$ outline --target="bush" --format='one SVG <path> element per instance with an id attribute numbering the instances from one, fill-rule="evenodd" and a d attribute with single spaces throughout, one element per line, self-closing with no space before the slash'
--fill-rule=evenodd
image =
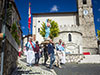
<path id="1" fill-rule="evenodd" d="M 13 37 L 17 43 L 19 46 L 20 44 L 20 39 L 19 41 L 18 31 L 16 25 L 16 23 L 14 23 L 11 28 L 11 33 Z"/>

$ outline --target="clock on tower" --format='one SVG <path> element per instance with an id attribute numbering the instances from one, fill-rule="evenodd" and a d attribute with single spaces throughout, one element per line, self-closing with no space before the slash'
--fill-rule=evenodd
<path id="1" fill-rule="evenodd" d="M 84 9 L 83 12 L 84 15 L 88 15 L 88 10 Z"/>
<path id="2" fill-rule="evenodd" d="M 86 23 L 90 23 L 93 22 L 94 23 L 93 11 L 91 10 L 93 9 L 92 6 L 92 0 L 77 0 L 78 4 L 78 14 L 79 18 L 78 16 L 79 21 L 79 25 L 84 25 L 85 24 L 86 26 Z"/>

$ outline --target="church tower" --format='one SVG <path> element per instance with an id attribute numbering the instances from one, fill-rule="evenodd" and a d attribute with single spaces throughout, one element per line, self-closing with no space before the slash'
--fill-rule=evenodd
<path id="1" fill-rule="evenodd" d="M 97 53 L 97 43 L 95 31 L 94 18 L 93 11 L 92 0 L 77 0 L 78 15 L 78 18 L 80 30 L 82 34 L 82 39 L 83 37 L 82 42 L 83 40 L 82 44 L 83 48 L 83 52 L 90 52 L 90 54 L 93 54 Z"/>

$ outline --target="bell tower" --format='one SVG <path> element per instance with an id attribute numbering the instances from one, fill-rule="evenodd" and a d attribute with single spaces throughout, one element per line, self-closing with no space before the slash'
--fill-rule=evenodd
<path id="1" fill-rule="evenodd" d="M 82 34 L 82 39 L 83 43 L 82 41 L 83 45 L 82 43 L 83 48 L 83 52 L 90 52 L 90 54 L 95 54 L 97 50 L 97 43 L 95 31 L 94 18 L 93 11 L 92 0 L 77 0 L 78 15 L 78 19 L 80 30 L 83 35 Z"/>

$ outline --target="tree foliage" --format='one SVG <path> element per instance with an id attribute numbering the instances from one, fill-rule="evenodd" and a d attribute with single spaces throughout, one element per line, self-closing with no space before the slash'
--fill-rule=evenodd
<path id="1" fill-rule="evenodd" d="M 100 41 L 100 30 L 97 30 L 98 38 Z"/>
<path id="2" fill-rule="evenodd" d="M 44 22 L 41 24 L 42 26 L 40 30 L 40 34 L 43 36 L 41 37 L 45 37 L 46 32 L 45 31 L 45 23 Z"/>
<path id="3" fill-rule="evenodd" d="M 13 37 L 17 43 L 19 46 L 20 44 L 20 42 L 18 34 L 18 30 L 16 24 L 17 23 L 13 23 L 12 27 L 11 28 L 11 33 Z"/>
<path id="4" fill-rule="evenodd" d="M 53 39 L 55 38 L 53 37 L 57 37 L 59 32 L 58 23 L 49 19 L 50 21 L 51 26 L 50 29 L 50 38 Z M 40 34 L 43 36 L 41 37 L 45 37 L 46 32 L 45 31 L 45 23 L 43 21 L 42 26 L 40 32 Z"/>

